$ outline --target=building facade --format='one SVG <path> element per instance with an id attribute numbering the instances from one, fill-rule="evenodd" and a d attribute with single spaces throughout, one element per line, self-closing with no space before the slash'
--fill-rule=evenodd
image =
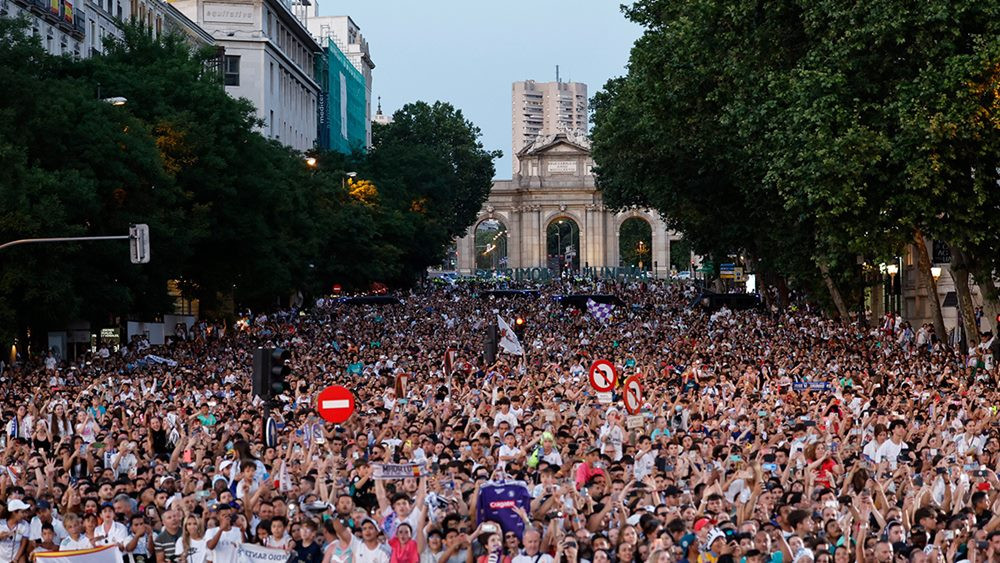
<path id="1" fill-rule="evenodd" d="M 527 270 L 534 277 L 570 271 L 598 275 L 638 269 L 652 275 L 661 276 L 669 274 L 671 242 L 680 239 L 679 234 L 668 229 L 662 218 L 655 212 L 639 209 L 618 212 L 607 209 L 595 184 L 588 142 L 584 136 L 562 133 L 540 136 L 517 153 L 523 173 L 515 174 L 512 179 L 495 181 L 487 201 L 475 223 L 457 243 L 457 268 L 462 274 L 493 270 L 507 271 L 514 277 Z M 623 248 L 623 234 L 628 223 L 633 221 L 648 225 L 649 238 Z M 641 262 L 633 264 L 623 262 L 623 254 L 637 250 Z"/>
<path id="2" fill-rule="evenodd" d="M 25 16 L 30 23 L 30 32 L 40 39 L 42 45 L 50 54 L 71 56 L 77 58 L 83 58 L 89 55 L 86 31 L 87 27 L 87 16 L 79 1 L 67 0 L 0 0 L 0 16 L 15 18 Z"/>
<path id="3" fill-rule="evenodd" d="M 555 134 L 561 132 L 576 134 L 585 134 L 588 126 L 587 84 L 560 81 L 544 83 L 528 80 L 513 83 L 512 88 L 512 174 L 522 173 L 517 155 L 525 147 L 531 144 L 537 136 Z"/>
<path id="4" fill-rule="evenodd" d="M 277 0 L 172 0 L 172 5 L 212 36 L 216 44 L 225 49 L 223 73 L 226 90 L 231 96 L 245 98 L 253 103 L 262 122 L 262 133 L 292 148 L 303 151 L 313 148 L 317 137 L 317 117 L 320 88 L 314 77 L 315 57 L 322 49 L 293 14 L 291 4 Z"/>
<path id="5" fill-rule="evenodd" d="M 324 50 L 316 59 L 316 76 L 321 88 L 319 96 L 318 136 L 317 143 L 320 148 L 333 150 L 348 154 L 354 150 L 366 150 L 370 145 L 370 124 L 368 120 L 366 85 L 364 77 L 351 63 L 331 38 L 326 38 Z"/>
<path id="6" fill-rule="evenodd" d="M 144 24 L 156 37 L 169 31 L 178 32 L 187 37 L 195 48 L 213 44 L 212 37 L 173 7 L 162 0 L 0 0 L 0 15 L 8 17 L 26 16 L 31 24 L 31 32 L 39 38 L 46 51 L 57 56 L 65 55 L 77 58 L 86 58 L 104 51 L 104 40 L 110 37 L 121 37 L 120 21 L 135 21 Z"/>
<path id="7" fill-rule="evenodd" d="M 359 26 L 348 16 L 319 16 L 319 4 L 314 0 L 310 5 L 307 0 L 301 0 L 302 3 L 295 6 L 295 14 L 318 42 L 330 53 L 330 42 L 341 55 L 332 54 L 334 59 L 344 58 L 360 73 L 363 85 L 364 101 L 365 149 L 371 146 L 372 98 L 372 72 L 375 67 L 370 55 L 369 45 L 362 34 Z M 341 66 L 341 62 L 331 60 L 331 67 Z M 331 115 L 337 111 L 337 107 L 330 107 Z M 351 73 L 345 72 L 345 82 L 349 78 Z M 333 130 L 330 135 L 336 135 L 337 131 Z"/>

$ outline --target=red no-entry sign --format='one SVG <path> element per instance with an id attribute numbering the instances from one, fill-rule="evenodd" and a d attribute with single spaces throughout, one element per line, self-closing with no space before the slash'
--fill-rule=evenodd
<path id="1" fill-rule="evenodd" d="M 317 410 L 320 416 L 328 422 L 336 424 L 342 423 L 348 419 L 354 411 L 355 407 L 355 400 L 353 394 L 346 388 L 342 386 L 330 386 L 324 390 L 318 395 L 317 402 Z"/>

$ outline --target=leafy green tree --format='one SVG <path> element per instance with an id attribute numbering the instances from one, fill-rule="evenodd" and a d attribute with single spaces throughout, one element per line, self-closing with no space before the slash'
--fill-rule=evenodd
<path id="1" fill-rule="evenodd" d="M 0 92 L 0 193 L 7 205 L 0 219 L 0 236 L 4 240 L 51 236 L 125 235 L 131 222 L 148 222 L 154 231 L 165 232 L 181 213 L 176 208 L 181 195 L 163 169 L 155 143 L 143 123 L 125 110 L 97 100 L 96 90 L 85 81 L 65 77 L 63 70 L 73 61 L 47 56 L 36 39 L 26 35 L 25 21 L 0 18 L 0 75 L 5 86 Z M 0 280 L 0 318 L 5 326 L 23 333 L 30 327 L 45 328 L 78 317 L 107 323 L 130 312 L 162 311 L 169 303 L 164 291 L 168 271 L 176 264 L 165 238 L 152 249 L 159 259 L 148 267 L 138 268 L 130 264 L 125 242 L 31 245 L 4 250 L 4 272 Z"/>
<path id="2" fill-rule="evenodd" d="M 632 51 L 628 76 L 613 80 L 595 98 L 594 154 L 607 199 L 615 205 L 651 205 L 664 212 L 702 254 L 745 250 L 764 273 L 773 272 L 816 295 L 823 286 L 841 315 L 861 299 L 865 281 L 859 258 L 875 263 L 896 255 L 922 232 L 949 243 L 963 261 L 953 269 L 976 273 L 976 279 L 991 280 L 995 267 L 996 134 L 995 105 L 999 2 L 933 0 L 916 5 L 895 0 L 848 4 L 822 0 L 810 4 L 740 0 L 643 0 L 626 10 L 626 15 L 647 29 Z M 983 293 L 996 295 L 996 287 L 988 282 Z M 929 270 L 929 261 L 920 260 L 921 270 Z"/>
<path id="3" fill-rule="evenodd" d="M 401 268 L 389 282 L 400 284 L 409 283 L 432 265 L 440 263 L 450 242 L 473 224 L 491 189 L 494 172 L 493 159 L 501 157 L 502 152 L 483 149 L 480 130 L 463 116 L 461 111 L 444 102 L 415 102 L 404 106 L 393 115 L 393 122 L 384 126 L 376 126 L 373 132 L 373 148 L 369 157 L 372 176 L 378 189 L 387 227 L 380 231 L 400 253 Z"/>

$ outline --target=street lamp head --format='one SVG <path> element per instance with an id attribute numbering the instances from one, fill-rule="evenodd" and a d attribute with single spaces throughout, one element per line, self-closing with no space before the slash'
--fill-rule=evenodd
<path id="1" fill-rule="evenodd" d="M 105 98 L 101 101 L 103 101 L 110 104 L 114 106 L 122 106 L 126 104 L 128 100 L 124 97 L 115 97 Z"/>
<path id="2" fill-rule="evenodd" d="M 311 168 L 315 168 L 317 165 L 317 159 L 314 157 L 306 157 L 305 160 L 306 165 Z"/>
<path id="3" fill-rule="evenodd" d="M 345 175 L 346 176 L 350 178 L 354 178 L 357 176 L 357 172 L 351 171 L 350 172 L 346 172 Z"/>
<path id="4" fill-rule="evenodd" d="M 897 274 L 898 272 L 898 266 L 895 264 L 888 264 L 886 268 L 888 273 L 893 276 Z"/>
<path id="5" fill-rule="evenodd" d="M 938 266 L 934 266 L 930 268 L 931 274 L 933 278 L 935 281 L 939 279 L 942 273 L 942 268 Z"/>

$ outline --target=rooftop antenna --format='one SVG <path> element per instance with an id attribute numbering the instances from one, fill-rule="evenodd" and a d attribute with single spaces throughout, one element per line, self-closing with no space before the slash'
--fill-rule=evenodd
<path id="1" fill-rule="evenodd" d="M 560 83 L 559 70 L 559 65 L 556 65 L 556 82 L 559 83 Z"/>

